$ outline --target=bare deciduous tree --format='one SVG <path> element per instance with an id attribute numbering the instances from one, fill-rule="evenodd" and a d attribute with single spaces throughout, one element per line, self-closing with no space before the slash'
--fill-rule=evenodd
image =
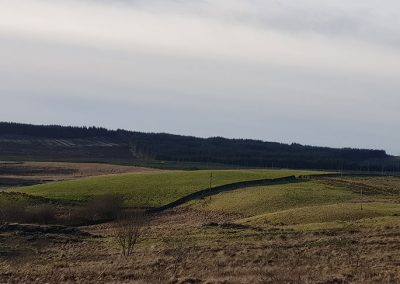
<path id="1" fill-rule="evenodd" d="M 117 220 L 117 226 L 115 231 L 115 235 L 117 242 L 121 249 L 122 253 L 125 257 L 132 256 L 134 248 L 138 241 L 143 225 L 147 222 L 148 216 L 145 210 L 135 210 L 133 211 L 127 211 L 121 213 Z"/>

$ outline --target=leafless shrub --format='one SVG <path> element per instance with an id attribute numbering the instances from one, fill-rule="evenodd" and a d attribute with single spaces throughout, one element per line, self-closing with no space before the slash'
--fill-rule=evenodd
<path id="1" fill-rule="evenodd" d="M 364 254 L 365 245 L 359 240 L 350 240 L 345 247 L 346 251 L 348 265 L 352 268 L 354 274 L 357 274 L 363 264 L 362 262 Z"/>
<path id="2" fill-rule="evenodd" d="M 117 221 L 117 225 L 115 231 L 115 236 L 117 243 L 121 249 L 122 253 L 125 257 L 132 256 L 134 248 L 137 243 L 140 236 L 143 225 L 147 222 L 148 218 L 147 213 L 143 210 L 133 210 L 129 211 L 121 212 L 118 217 Z"/>
<path id="3" fill-rule="evenodd" d="M 55 206 L 50 204 L 43 204 L 32 206 L 28 206 L 27 202 L 23 201 L 8 200 L 4 200 L 0 202 L 0 223 L 8 223 L 12 222 L 21 223 L 26 223 L 49 224 L 57 222 L 57 210 Z"/>
<path id="4" fill-rule="evenodd" d="M 179 274 L 179 270 L 183 270 L 186 268 L 185 266 L 188 255 L 188 250 L 187 248 L 182 241 L 175 238 L 171 238 L 170 236 L 165 236 L 162 240 L 165 245 L 166 249 L 165 247 L 164 253 L 173 259 L 174 260 L 169 263 L 168 268 L 174 277 L 178 275 Z"/>
<path id="5" fill-rule="evenodd" d="M 122 196 L 113 194 L 105 195 L 94 197 L 88 201 L 86 205 L 82 209 L 80 213 L 83 217 L 92 221 L 105 220 L 112 220 L 116 218 L 121 211 L 122 206 L 124 201 Z"/>
<path id="6" fill-rule="evenodd" d="M 55 206 L 50 204 L 41 204 L 43 205 L 39 205 L 29 208 L 27 211 L 28 215 L 27 217 L 29 221 L 33 223 L 44 224 L 51 224 L 56 222 L 57 220 L 57 210 Z"/>
<path id="7" fill-rule="evenodd" d="M 20 201 L 4 200 L 0 202 L 0 223 L 15 222 L 25 222 L 27 214 L 26 211 L 27 207 L 27 203 L 22 201 Z"/>

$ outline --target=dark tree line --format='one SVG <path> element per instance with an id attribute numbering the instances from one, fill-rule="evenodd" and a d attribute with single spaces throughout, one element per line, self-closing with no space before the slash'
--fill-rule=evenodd
<path id="1" fill-rule="evenodd" d="M 139 145 L 144 145 L 147 151 L 152 153 L 158 160 L 205 162 L 232 164 L 240 166 L 271 167 L 298 168 L 329 169 L 339 169 L 358 170 L 363 167 L 366 171 L 368 166 L 370 170 L 380 170 L 382 165 L 393 159 L 382 150 L 353 149 L 349 148 L 339 149 L 324 147 L 305 146 L 298 144 L 287 144 L 245 139 L 229 139 L 218 137 L 205 139 L 193 137 L 164 134 L 147 134 L 134 132 L 136 133 L 131 133 L 131 139 Z"/>
<path id="2" fill-rule="evenodd" d="M 0 135 L 12 135 L 40 137 L 62 139 L 100 137 L 112 139 L 117 143 L 128 145 L 138 158 L 144 157 L 159 160 L 189 162 L 222 163 L 240 166 L 261 167 L 303 168 L 345 170 L 380 170 L 385 166 L 393 166 L 399 162 L 382 150 L 355 149 L 349 148 L 340 149 L 324 147 L 318 147 L 296 144 L 287 144 L 246 139 L 228 139 L 220 137 L 207 138 L 207 139 L 188 136 L 184 136 L 161 133 L 146 133 L 121 130 L 108 130 L 104 128 L 92 127 L 67 127 L 55 125 L 47 126 L 0 122 Z"/>
<path id="3" fill-rule="evenodd" d="M 98 127 L 79 127 L 71 126 L 49 125 L 35 125 L 25 124 L 10 122 L 0 122 L 0 134 L 16 135 L 37 137 L 50 138 L 63 139 L 76 138 L 99 137 L 115 137 L 115 131 L 111 131 L 104 128 Z"/>

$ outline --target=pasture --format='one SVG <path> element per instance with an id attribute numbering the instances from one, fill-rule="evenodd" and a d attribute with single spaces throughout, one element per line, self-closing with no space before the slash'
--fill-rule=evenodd
<path id="1" fill-rule="evenodd" d="M 286 183 L 240 188 L 193 200 L 175 208 L 149 215 L 140 231 L 140 235 L 131 257 L 123 257 L 114 237 L 120 223 L 111 220 L 80 225 L 73 230 L 62 227 L 49 227 L 41 225 L 29 225 L 30 234 L 17 226 L 0 226 L 0 282 L 47 282 L 68 283 L 73 282 L 96 283 L 303 283 L 400 283 L 400 194 L 400 177 L 337 176 L 333 177 L 315 177 L 310 180 L 300 179 Z M 97 196 L 100 203 L 108 201 L 100 198 L 106 194 L 117 194 L 124 197 L 124 206 L 135 207 L 151 207 L 160 206 L 186 195 L 209 187 L 210 171 L 169 171 L 165 172 L 148 172 L 91 177 L 17 188 L 3 194 L 3 199 L 16 198 L 29 204 L 28 211 L 38 205 L 54 204 L 60 212 L 82 206 Z M 213 172 L 212 186 L 250 180 L 323 173 L 319 172 L 276 170 L 225 170 Z M 93 208 L 89 207 L 77 213 L 89 214 Z"/>
<path id="2" fill-rule="evenodd" d="M 166 204 L 186 195 L 200 190 L 209 188 L 210 184 L 210 177 L 212 173 L 211 184 L 212 187 L 238 182 L 261 179 L 270 179 L 297 175 L 322 174 L 325 172 L 286 170 L 224 170 L 210 171 L 203 170 L 199 171 L 183 171 L 155 172 L 135 174 L 124 174 L 120 175 L 92 177 L 74 180 L 48 183 L 34 186 L 13 189 L 12 191 L 59 200 L 70 201 L 84 201 L 91 197 L 98 195 L 111 194 L 123 195 L 126 206 L 137 207 L 156 207 Z"/>

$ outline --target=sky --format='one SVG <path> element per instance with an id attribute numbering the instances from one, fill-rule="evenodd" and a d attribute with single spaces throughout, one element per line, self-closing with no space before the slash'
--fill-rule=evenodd
<path id="1" fill-rule="evenodd" d="M 391 0 L 173 0 L 0 0 L 0 120 L 39 124 L 90 125 L 150 132 L 163 132 L 204 137 L 252 138 L 261 140 L 324 146 L 384 149 L 391 154 L 400 155 L 400 1 Z"/>

